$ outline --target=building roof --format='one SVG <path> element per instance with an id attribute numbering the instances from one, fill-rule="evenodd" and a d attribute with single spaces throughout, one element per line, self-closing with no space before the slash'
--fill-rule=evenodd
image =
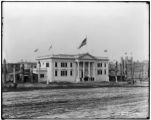
<path id="1" fill-rule="evenodd" d="M 81 54 L 54 54 L 50 55 L 40 56 L 37 58 L 37 60 L 46 59 L 61 58 L 66 59 L 79 59 L 87 55 L 94 59 L 95 60 L 101 60 L 99 59 L 104 60 L 108 60 L 108 57 L 100 57 L 92 56 L 92 55 L 88 53 L 85 53 Z"/>

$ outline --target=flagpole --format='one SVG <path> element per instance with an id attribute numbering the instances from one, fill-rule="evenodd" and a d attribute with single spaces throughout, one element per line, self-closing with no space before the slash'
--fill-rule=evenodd
<path id="1" fill-rule="evenodd" d="M 35 55 L 34 54 L 35 58 L 34 57 L 35 61 L 38 56 L 38 54 L 35 54 L 39 52 L 39 49 L 35 49 L 34 51 Z"/>
<path id="2" fill-rule="evenodd" d="M 108 50 L 106 49 L 105 48 L 104 53 L 106 53 L 105 57 L 108 57 L 109 59 Z"/>
<path id="3" fill-rule="evenodd" d="M 37 61 L 38 74 L 38 83 L 40 80 L 40 61 Z M 35 55 L 35 61 L 37 57 L 38 59 L 38 55 L 36 53 L 40 52 L 39 51 L 39 49 L 35 49 L 34 51 Z"/>
<path id="4" fill-rule="evenodd" d="M 49 52 L 51 49 L 51 55 L 53 55 L 53 46 L 51 45 L 48 50 Z"/>

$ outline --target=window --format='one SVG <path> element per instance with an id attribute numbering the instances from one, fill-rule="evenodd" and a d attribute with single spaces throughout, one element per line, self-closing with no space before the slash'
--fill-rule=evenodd
<path id="1" fill-rule="evenodd" d="M 55 76 L 57 76 L 57 70 L 55 70 Z"/>
<path id="2" fill-rule="evenodd" d="M 70 67 L 72 67 L 72 63 L 70 63 Z"/>
<path id="3" fill-rule="evenodd" d="M 102 67 L 102 63 L 98 63 L 97 65 L 98 67 Z"/>
<path id="4" fill-rule="evenodd" d="M 57 62 L 55 62 L 55 67 L 57 67 Z"/>
<path id="5" fill-rule="evenodd" d="M 104 67 L 106 67 L 106 63 L 104 63 Z"/>
<path id="6" fill-rule="evenodd" d="M 104 70 L 104 74 L 106 74 L 106 70 Z"/>
<path id="7" fill-rule="evenodd" d="M 102 75 L 102 70 L 98 70 L 97 73 L 98 75 Z"/>
<path id="8" fill-rule="evenodd" d="M 72 69 L 70 72 L 70 76 L 72 76 Z"/>
<path id="9" fill-rule="evenodd" d="M 46 67 L 49 67 L 49 63 L 46 63 Z"/>
<path id="10" fill-rule="evenodd" d="M 61 63 L 61 67 L 67 67 L 67 63 Z"/>
<path id="11" fill-rule="evenodd" d="M 61 72 L 61 76 L 67 76 L 67 70 L 62 70 Z"/>
<path id="12" fill-rule="evenodd" d="M 97 66 L 100 67 L 100 63 L 98 63 Z"/>
<path id="13" fill-rule="evenodd" d="M 44 78 L 44 74 L 40 74 L 40 78 Z"/>

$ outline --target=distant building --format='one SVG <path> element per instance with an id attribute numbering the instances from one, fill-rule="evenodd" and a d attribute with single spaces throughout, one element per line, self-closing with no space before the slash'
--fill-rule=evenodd
<path id="1" fill-rule="evenodd" d="M 115 83 L 116 79 L 115 77 L 117 76 L 117 81 L 125 81 L 125 77 L 122 71 L 121 66 L 122 68 L 121 63 L 116 62 L 118 63 L 114 62 L 116 63 L 112 62 L 110 62 L 109 65 L 109 79 L 110 81 L 114 81 Z"/>
<path id="2" fill-rule="evenodd" d="M 12 73 L 13 71 L 14 66 L 15 68 L 15 70 L 18 71 L 20 70 L 20 63 L 7 63 L 6 65 L 6 69 L 7 73 Z"/>
<path id="3" fill-rule="evenodd" d="M 148 77 L 148 62 L 146 61 L 142 61 L 144 62 L 135 62 L 133 63 L 134 71 L 134 78 L 137 79 L 147 79 Z"/>
<path id="4" fill-rule="evenodd" d="M 132 56 L 131 58 L 126 57 L 125 59 L 123 58 L 121 58 L 121 62 L 117 64 L 117 67 L 115 63 L 111 62 L 110 61 L 109 68 L 109 74 L 110 78 L 114 78 L 115 80 L 116 70 L 117 69 L 118 82 L 119 81 L 123 78 L 124 81 L 124 79 L 126 80 L 131 79 L 140 80 L 144 80 L 148 78 L 148 61 L 141 61 L 143 62 L 136 61 L 138 62 L 133 61 L 133 60 Z"/>
<path id="5" fill-rule="evenodd" d="M 6 63 L 6 69 L 7 77 L 6 82 L 9 81 L 13 81 L 14 77 L 13 78 L 14 72 L 14 67 L 15 69 L 15 73 L 16 81 L 19 82 L 25 82 L 29 81 L 29 83 L 31 78 L 30 76 L 32 72 L 32 69 L 37 67 L 35 66 L 37 65 L 36 62 L 25 62 L 21 61 L 23 62 L 10 63 Z M 2 68 L 2 74 L 3 72 L 3 66 Z M 21 77 L 25 78 L 22 80 Z"/>
<path id="6" fill-rule="evenodd" d="M 37 64 L 38 68 L 33 71 L 34 73 L 39 74 L 39 82 L 45 81 L 49 82 L 58 81 L 77 82 L 92 81 L 109 81 L 108 72 L 108 67 L 109 59 L 105 57 L 97 57 L 93 56 L 88 53 L 84 53 L 86 54 L 69 55 L 65 54 L 61 54 L 46 56 L 41 57 L 37 58 Z"/>

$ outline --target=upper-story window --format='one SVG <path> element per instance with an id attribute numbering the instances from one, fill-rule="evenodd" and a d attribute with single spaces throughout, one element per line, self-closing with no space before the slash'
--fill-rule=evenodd
<path id="1" fill-rule="evenodd" d="M 106 67 L 106 63 L 104 63 L 104 67 Z"/>
<path id="2" fill-rule="evenodd" d="M 97 65 L 98 67 L 102 67 L 102 63 L 98 63 Z"/>
<path id="3" fill-rule="evenodd" d="M 57 62 L 55 62 L 55 67 L 57 67 Z"/>
<path id="4" fill-rule="evenodd" d="M 61 63 L 61 67 L 67 67 L 67 63 L 65 62 L 63 63 Z"/>
<path id="5" fill-rule="evenodd" d="M 70 63 L 70 67 L 72 67 L 72 63 Z"/>
<path id="6" fill-rule="evenodd" d="M 49 67 L 49 63 L 46 63 L 46 67 Z"/>

